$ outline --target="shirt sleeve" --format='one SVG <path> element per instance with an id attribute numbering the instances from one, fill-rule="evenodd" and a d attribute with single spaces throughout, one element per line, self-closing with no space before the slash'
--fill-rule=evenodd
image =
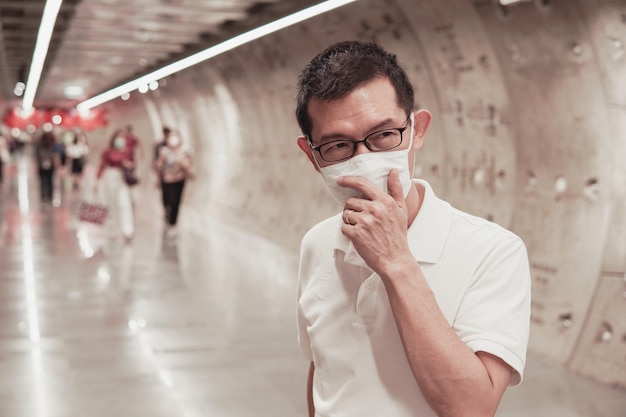
<path id="1" fill-rule="evenodd" d="M 465 344 L 475 352 L 480 351 L 486 352 L 498 357 L 514 369 L 509 386 L 518 385 L 522 380 L 530 328 L 530 319 L 531 281 L 527 251 L 522 241 L 516 235 L 504 240 L 494 247 L 476 272 L 473 283 L 463 299 L 453 327 Z"/>
<path id="2" fill-rule="evenodd" d="M 312 254 L 312 250 L 307 250 L 309 237 L 310 233 L 307 233 L 303 239 L 300 254 L 300 262 L 298 272 L 297 295 L 296 306 L 297 304 L 297 320 L 298 342 L 304 358 L 310 361 L 313 361 L 313 357 L 310 340 L 308 332 L 308 323 L 305 317 L 302 309 L 301 300 L 302 292 L 311 273 L 309 266 L 311 261 Z"/>
<path id="3" fill-rule="evenodd" d="M 310 343 L 310 341 L 307 330 L 307 324 L 304 318 L 299 304 L 298 303 L 297 319 L 298 341 L 300 348 L 305 359 L 313 361 L 312 353 Z"/>

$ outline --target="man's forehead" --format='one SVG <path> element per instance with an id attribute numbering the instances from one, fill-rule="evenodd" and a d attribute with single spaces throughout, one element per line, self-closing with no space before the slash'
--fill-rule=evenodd
<path id="1" fill-rule="evenodd" d="M 370 110 L 352 114 L 341 117 L 336 114 L 332 114 L 327 117 L 312 117 L 312 127 L 311 131 L 312 139 L 316 140 L 331 136 L 361 136 L 375 130 L 390 127 L 398 127 L 394 125 L 404 122 L 405 113 L 400 107 L 388 106 L 387 108 L 377 111 Z"/>

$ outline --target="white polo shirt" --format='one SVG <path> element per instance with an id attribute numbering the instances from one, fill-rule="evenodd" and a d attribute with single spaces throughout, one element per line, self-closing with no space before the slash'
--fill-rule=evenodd
<path id="1" fill-rule="evenodd" d="M 299 342 L 305 357 L 315 363 L 313 393 L 316 417 L 366 416 L 421 417 L 436 416 L 427 403 L 415 382 L 403 349 L 384 286 L 379 276 L 370 270 L 340 231 L 342 220 L 340 214 L 323 221 L 308 231 L 302 241 L 298 289 L 298 326 Z M 427 182 L 416 179 L 416 185 L 425 189 L 424 200 L 417 217 L 408 230 L 409 245 L 424 274 L 446 319 L 464 343 L 474 351 L 484 351 L 499 357 L 515 370 L 509 385 L 520 383 L 525 362 L 530 320 L 530 274 L 526 248 L 520 238 L 496 224 L 455 209 L 435 195 Z"/>

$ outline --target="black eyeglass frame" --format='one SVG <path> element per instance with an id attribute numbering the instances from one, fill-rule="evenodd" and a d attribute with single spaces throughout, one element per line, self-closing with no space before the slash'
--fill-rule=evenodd
<path id="1" fill-rule="evenodd" d="M 323 161 L 328 162 L 339 162 L 347 160 L 353 157 L 355 154 L 359 143 L 364 143 L 367 148 L 372 152 L 385 152 L 396 148 L 403 143 L 403 132 L 408 129 L 410 120 L 410 115 L 405 122 L 405 126 L 400 128 L 389 128 L 378 130 L 369 134 L 362 139 L 357 141 L 348 139 L 340 139 L 327 142 L 315 147 L 310 136 L 307 137 L 310 149 L 318 153 Z M 378 150 L 372 149 L 371 145 L 366 141 L 371 137 L 382 132 L 389 131 L 392 130 L 397 130 L 400 134 L 400 142 L 396 145 L 390 148 Z M 336 160 L 326 160 L 322 154 L 321 148 L 330 144 L 337 143 L 337 142 L 352 143 L 352 153 L 347 157 Z"/>

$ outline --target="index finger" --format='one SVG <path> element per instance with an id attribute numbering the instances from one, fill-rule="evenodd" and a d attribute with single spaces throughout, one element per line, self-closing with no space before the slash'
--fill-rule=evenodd
<path id="1" fill-rule="evenodd" d="M 385 195 L 389 195 L 386 188 L 387 182 L 387 175 L 384 175 L 384 178 L 380 178 L 381 181 L 377 182 L 382 185 L 376 184 L 366 177 L 358 176 L 344 176 L 338 179 L 337 182 L 339 186 L 351 188 L 361 193 L 363 199 L 374 200 L 379 199 Z"/>

